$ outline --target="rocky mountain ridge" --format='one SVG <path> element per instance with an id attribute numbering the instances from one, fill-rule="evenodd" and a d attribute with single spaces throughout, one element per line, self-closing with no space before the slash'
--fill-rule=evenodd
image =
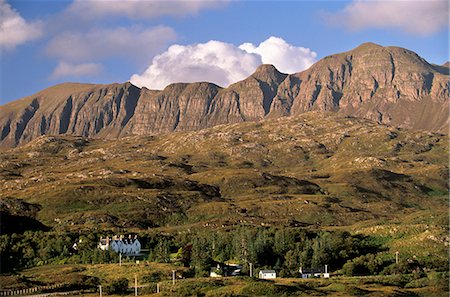
<path id="1" fill-rule="evenodd" d="M 413 129 L 448 132 L 448 114 L 450 86 L 448 68 L 430 64 L 414 52 L 398 47 L 384 47 L 366 42 L 351 51 L 325 57 L 305 71 L 289 75 L 281 73 L 272 65 L 262 65 L 248 78 L 224 88 L 208 82 L 170 84 L 163 90 L 140 89 L 130 83 L 103 85 L 68 83 L 54 86 L 28 97 L 10 103 L 0 107 L 0 147 L 12 147 L 26 143 L 42 135 L 54 135 L 63 134 L 105 138 L 115 138 L 130 135 L 141 135 L 179 131 L 191 131 L 219 125 L 295 115 L 314 110 L 339 112 L 348 115 L 370 119 L 381 123 Z"/>

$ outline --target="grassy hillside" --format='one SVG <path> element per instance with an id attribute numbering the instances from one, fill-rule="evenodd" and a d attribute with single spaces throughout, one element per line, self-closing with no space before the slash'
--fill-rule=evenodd
<path id="1" fill-rule="evenodd" d="M 107 227 L 141 228 L 191 224 L 218 227 L 224 225 L 285 225 L 294 224 L 326 227 L 351 225 L 358 222 L 379 222 L 402 218 L 419 211 L 445 215 L 448 191 L 448 137 L 427 132 L 412 132 L 379 125 L 360 119 L 340 117 L 333 114 L 309 113 L 301 116 L 217 127 L 196 132 L 176 133 L 160 136 L 130 137 L 114 141 L 109 141 L 69 137 L 42 137 L 23 147 L 2 152 L 0 165 L 1 197 L 16 198 L 42 206 L 36 217 L 46 225 L 58 227 Z"/>

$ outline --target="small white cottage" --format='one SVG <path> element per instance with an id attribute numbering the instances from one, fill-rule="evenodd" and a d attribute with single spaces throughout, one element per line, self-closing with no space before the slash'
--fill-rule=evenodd
<path id="1" fill-rule="evenodd" d="M 126 255 L 136 255 L 140 254 L 141 250 L 141 245 L 139 241 L 135 235 L 134 239 L 129 235 L 128 239 L 121 236 L 119 237 L 115 236 L 112 238 L 107 237 L 103 239 L 101 236 L 98 246 L 99 249 L 104 250 L 109 250 Z"/>
<path id="2" fill-rule="evenodd" d="M 260 270 L 259 273 L 259 278 L 262 279 L 275 279 L 276 277 L 276 271 L 274 270 Z"/>
<path id="3" fill-rule="evenodd" d="M 329 278 L 330 276 L 329 272 L 328 271 L 328 265 L 326 265 L 322 268 L 317 268 L 307 269 L 300 267 L 299 272 L 300 273 L 302 278 Z"/>

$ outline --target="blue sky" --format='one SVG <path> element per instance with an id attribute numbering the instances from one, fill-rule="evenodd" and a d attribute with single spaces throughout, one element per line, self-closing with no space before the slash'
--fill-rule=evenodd
<path id="1" fill-rule="evenodd" d="M 394 45 L 412 49 L 431 63 L 441 64 L 449 60 L 449 48 L 448 2 L 444 0 L 414 1 L 234 1 L 115 1 L 83 0 L 66 1 L 20 0 L 0 0 L 0 48 L 1 52 L 0 105 L 31 94 L 55 84 L 68 81 L 77 82 L 106 83 L 131 81 L 137 85 L 152 88 L 162 88 L 170 82 L 206 80 L 224 86 L 250 75 L 260 63 L 271 63 L 284 72 L 292 73 L 303 70 L 322 57 L 335 53 L 349 50 L 364 42 L 374 42 L 385 46 Z"/>

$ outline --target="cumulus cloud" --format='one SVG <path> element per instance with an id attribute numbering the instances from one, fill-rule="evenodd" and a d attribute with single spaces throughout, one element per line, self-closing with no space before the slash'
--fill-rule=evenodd
<path id="1" fill-rule="evenodd" d="M 245 43 L 238 47 L 247 52 L 261 55 L 262 63 L 267 64 L 272 64 L 276 66 L 276 68 L 282 72 L 289 73 L 293 73 L 307 68 L 315 62 L 316 53 L 307 48 L 294 46 L 289 44 L 281 38 L 272 36 L 263 42 L 257 47 L 250 43 Z"/>
<path id="2" fill-rule="evenodd" d="M 175 39 L 176 35 L 175 31 L 171 28 L 162 26 L 150 28 L 135 27 L 129 28 L 122 27 L 113 29 L 99 28 L 92 29 L 87 32 L 64 32 L 55 36 L 48 44 L 46 50 L 47 54 L 53 57 L 74 62 L 83 62 L 112 57 L 119 58 L 134 59 L 139 62 L 146 62 L 158 52 L 165 48 L 169 42 Z"/>
<path id="3" fill-rule="evenodd" d="M 58 79 L 64 77 L 74 77 L 93 76 L 100 73 L 102 71 L 102 67 L 100 64 L 92 63 L 73 64 L 64 61 L 60 61 L 49 78 L 54 79 Z"/>
<path id="4" fill-rule="evenodd" d="M 102 1 L 94 0 L 75 0 L 67 10 L 68 14 L 76 15 L 85 19 L 91 19 L 116 16 L 122 16 L 134 19 L 150 19 L 162 16 L 173 16 L 178 17 L 186 15 L 195 14 L 204 9 L 222 7 L 228 3 L 224 0 L 198 0 L 194 1 L 184 0 L 180 1 L 168 0 L 127 0 L 123 1 L 113 0 L 106 0 Z"/>
<path id="5" fill-rule="evenodd" d="M 28 41 L 35 40 L 43 35 L 42 23 L 38 21 L 32 22 L 28 22 L 15 10 L 4 0 L 0 0 L 0 49 L 10 50 L 15 48 L 15 47 Z"/>
<path id="6" fill-rule="evenodd" d="M 391 1 L 377 0 L 355 0 L 342 10 L 335 13 L 325 13 L 324 16 L 333 24 L 338 24 L 343 25 L 352 31 L 357 31 L 370 28 L 395 28 L 406 32 L 423 36 L 432 34 L 448 26 L 449 14 L 449 3 L 447 0 L 409 1 L 395 0 Z"/>
<path id="7" fill-rule="evenodd" d="M 261 63 L 270 63 L 283 72 L 295 72 L 303 70 L 311 65 L 314 61 L 316 54 L 308 49 L 293 46 L 287 43 L 282 38 L 271 37 L 257 47 L 250 43 L 245 43 L 238 47 L 232 44 L 213 40 L 205 43 L 190 45 L 173 45 L 165 52 L 154 57 L 151 64 L 143 74 L 134 74 L 129 81 L 138 86 L 154 89 L 161 89 L 171 83 L 178 82 L 185 82 L 208 81 L 225 86 L 243 79 L 250 75 Z"/>
<path id="8" fill-rule="evenodd" d="M 254 70 L 257 65 L 261 64 L 261 58 L 257 55 L 248 53 L 231 44 L 218 41 L 210 41 L 206 43 L 185 46 L 179 45 L 173 45 L 165 52 L 154 57 L 152 63 L 142 75 L 132 75 L 131 82 L 139 86 L 145 86 L 151 88 L 160 89 L 173 82 L 184 82 L 209 81 L 223 86 L 235 81 L 242 79 Z"/>

